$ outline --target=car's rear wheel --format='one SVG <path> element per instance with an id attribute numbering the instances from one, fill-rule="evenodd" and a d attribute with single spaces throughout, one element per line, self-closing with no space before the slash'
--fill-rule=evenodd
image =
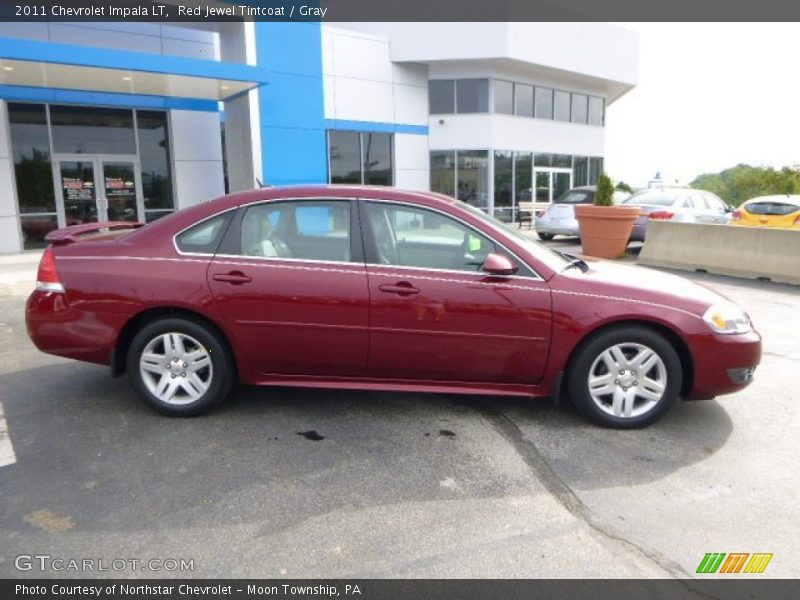
<path id="1" fill-rule="evenodd" d="M 554 239 L 555 235 L 556 234 L 547 233 L 537 232 L 537 235 L 541 240 L 546 241 L 550 241 Z"/>
<path id="2" fill-rule="evenodd" d="M 593 421 L 603 426 L 624 429 L 643 427 L 653 423 L 662 417 L 678 397 L 683 377 L 680 359 L 671 343 L 656 331 L 641 326 L 626 326 L 606 330 L 588 339 L 578 350 L 571 363 L 568 375 L 568 383 L 570 394 L 578 410 Z"/>
<path id="3" fill-rule="evenodd" d="M 146 403 L 160 412 L 173 416 L 192 416 L 205 413 L 224 400 L 233 385 L 234 377 L 233 363 L 226 345 L 217 332 L 201 323 L 182 318 L 166 318 L 148 324 L 135 335 L 130 345 L 127 360 L 127 372 L 132 383 Z"/>

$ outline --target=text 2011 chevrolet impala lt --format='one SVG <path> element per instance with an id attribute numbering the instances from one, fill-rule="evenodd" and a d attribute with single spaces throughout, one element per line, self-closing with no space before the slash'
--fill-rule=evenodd
<path id="1" fill-rule="evenodd" d="M 235 383 L 528 396 L 568 395 L 584 414 L 601 425 L 624 428 L 643 426 L 658 420 L 678 398 L 699 399 L 737 391 L 748 385 L 761 356 L 761 340 L 744 311 L 715 292 L 673 275 L 601 261 L 586 262 L 552 252 L 467 205 L 438 194 L 361 187 L 317 186 L 253 190 L 194 206 L 140 228 L 123 225 L 82 225 L 53 232 L 39 268 L 37 287 L 28 300 L 26 314 L 29 335 L 39 349 L 49 353 L 110 366 L 113 376 L 125 372 L 147 403 L 166 414 L 182 416 L 203 413 L 224 399 Z"/>

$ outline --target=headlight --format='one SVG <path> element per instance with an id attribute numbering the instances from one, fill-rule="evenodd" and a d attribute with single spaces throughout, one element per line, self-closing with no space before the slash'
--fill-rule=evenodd
<path id="1" fill-rule="evenodd" d="M 720 303 L 710 306 L 702 317 L 704 321 L 714 332 L 722 334 L 738 334 L 750 332 L 752 329 L 752 325 L 748 316 L 742 309 L 735 305 L 728 303 Z"/>

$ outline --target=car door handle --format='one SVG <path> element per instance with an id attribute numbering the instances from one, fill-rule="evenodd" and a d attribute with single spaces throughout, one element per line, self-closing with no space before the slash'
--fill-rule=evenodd
<path id="1" fill-rule="evenodd" d="M 421 291 L 409 283 L 405 282 L 400 282 L 396 284 L 382 284 L 378 286 L 380 291 L 387 293 L 392 293 L 404 296 L 417 294 Z"/>
<path id="2" fill-rule="evenodd" d="M 233 271 L 223 274 L 212 274 L 212 280 L 229 283 L 236 285 L 247 283 L 252 281 L 251 278 L 240 271 Z"/>

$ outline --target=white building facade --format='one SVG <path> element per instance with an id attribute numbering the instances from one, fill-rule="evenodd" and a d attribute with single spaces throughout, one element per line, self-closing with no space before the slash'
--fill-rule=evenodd
<path id="1" fill-rule="evenodd" d="M 39 247 L 49 230 L 87 221 L 152 220 L 186 206 L 260 184 L 359 183 L 444 192 L 510 221 L 516 219 L 520 202 L 548 202 L 570 187 L 593 183 L 603 166 L 605 108 L 636 85 L 638 41 L 635 34 L 604 23 L 378 23 L 76 24 L 0 24 L 0 253 Z"/>

